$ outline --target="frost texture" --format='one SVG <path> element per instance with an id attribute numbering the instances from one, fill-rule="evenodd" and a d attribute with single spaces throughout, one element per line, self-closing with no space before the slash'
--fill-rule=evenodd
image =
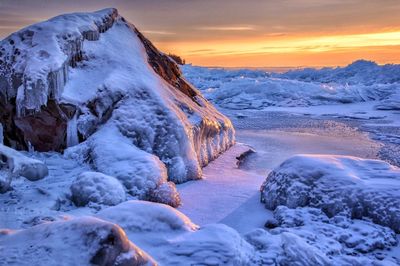
<path id="1" fill-rule="evenodd" d="M 379 66 L 373 62 L 360 60 L 342 68 L 324 68 L 320 70 L 313 69 L 295 70 L 283 74 L 269 73 L 259 70 L 233 70 L 217 68 L 208 68 L 186 65 L 182 67 L 185 76 L 204 93 L 205 97 L 214 103 L 225 108 L 238 110 L 243 109 L 260 109 L 270 106 L 294 107 L 299 106 L 311 106 L 329 104 L 339 104 L 372 101 L 382 101 L 377 105 L 377 109 L 396 110 L 400 104 L 400 95 L 398 91 L 400 84 L 400 65 L 391 65 Z"/>
<path id="2" fill-rule="evenodd" d="M 86 217 L 72 220 L 46 223 L 23 230 L 17 231 L 4 230 L 0 232 L 0 256 L 2 260 L 0 264 L 5 265 L 97 265 L 153 265 L 154 261 L 144 252 L 130 242 L 123 231 L 119 226 L 98 219 Z"/>
<path id="3" fill-rule="evenodd" d="M 72 199 L 74 203 L 78 206 L 85 206 L 90 203 L 94 203 L 108 205 L 116 205 L 126 200 L 125 192 L 123 187 L 119 181 L 113 177 L 105 175 L 100 173 L 94 172 L 84 172 L 77 177 L 72 183 L 70 188 L 72 195 Z"/>
<path id="4" fill-rule="evenodd" d="M 389 228 L 378 225 L 368 221 L 357 220 L 353 220 L 343 216 L 336 216 L 332 218 L 328 218 L 321 210 L 307 207 L 290 209 L 285 206 L 279 206 L 274 212 L 274 216 L 277 221 L 277 227 L 268 231 L 263 229 L 257 229 L 245 235 L 245 239 L 255 247 L 257 251 L 259 261 L 264 265 L 396 265 L 397 261 L 389 256 L 383 254 L 389 251 L 398 244 L 396 234 Z"/>
<path id="5" fill-rule="evenodd" d="M 344 156 L 316 155 L 297 155 L 287 160 L 272 172 L 268 176 L 261 188 L 261 199 L 267 208 L 274 210 L 280 205 L 284 205 L 290 208 L 303 207 L 307 206 L 319 208 L 329 217 L 343 215 L 356 219 L 369 218 L 375 223 L 389 227 L 395 231 L 400 233 L 400 170 L 383 161 L 375 160 L 367 160 L 354 157 Z"/>

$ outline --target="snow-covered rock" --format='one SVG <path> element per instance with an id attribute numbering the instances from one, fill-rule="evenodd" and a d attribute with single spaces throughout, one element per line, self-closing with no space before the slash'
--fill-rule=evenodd
<path id="1" fill-rule="evenodd" d="M 4 229 L 0 231 L 0 265 L 106 265 L 155 265 L 154 260 L 141 250 L 129 241 L 124 232 L 120 227 L 114 224 L 90 217 L 83 217 L 70 220 L 45 223 L 23 230 L 12 231 Z"/>
<path id="2" fill-rule="evenodd" d="M 188 217 L 175 209 L 167 205 L 158 203 L 153 203 L 145 201 L 132 200 L 120 204 L 116 206 L 105 209 L 97 213 L 96 216 L 100 218 L 117 224 L 123 228 L 128 232 L 165 232 L 178 230 L 183 231 L 192 231 L 198 228 L 198 226 L 192 223 Z"/>
<path id="3" fill-rule="evenodd" d="M 126 197 L 124 188 L 118 180 L 111 176 L 108 176 L 101 173 L 95 172 L 83 172 L 73 181 L 70 188 L 72 195 L 72 199 L 74 203 L 78 206 L 85 206 L 91 203 L 101 204 L 108 205 L 116 205 L 124 201 L 125 201 Z"/>
<path id="4" fill-rule="evenodd" d="M 400 233 L 400 169 L 385 162 L 377 160 L 369 160 L 346 156 L 320 155 L 296 155 L 282 163 L 279 167 L 270 173 L 261 188 L 261 200 L 268 209 L 274 210 L 280 205 L 284 205 L 290 208 L 302 207 L 306 206 L 320 208 L 329 218 L 340 214 L 355 219 L 370 219 L 375 223 L 389 227 L 395 231 Z"/>
<path id="5" fill-rule="evenodd" d="M 167 56 L 160 52 L 131 24 L 118 14 L 117 9 L 107 9 L 96 12 L 65 14 L 31 26 L 14 33 L 0 42 L 0 108 L 4 114 L 0 119 L 4 129 L 5 144 L 26 150 L 30 145 L 37 151 L 62 151 L 67 147 L 83 142 L 87 162 L 94 162 L 95 170 L 117 177 L 133 195 L 174 205 L 178 204 L 173 185 L 165 185 L 165 179 L 178 183 L 201 178 L 201 169 L 234 143 L 234 130 L 230 120 L 220 113 L 191 85 L 183 77 L 178 66 Z M 115 146 L 110 145 L 101 152 L 104 137 Z M 119 152 L 123 158 L 121 164 L 115 159 Z M 99 159 L 99 154 L 106 154 L 110 160 Z M 123 147 L 119 147 L 117 141 L 124 139 Z M 112 168 L 119 165 L 127 168 Z M 165 201 L 158 199 L 168 197 Z"/>

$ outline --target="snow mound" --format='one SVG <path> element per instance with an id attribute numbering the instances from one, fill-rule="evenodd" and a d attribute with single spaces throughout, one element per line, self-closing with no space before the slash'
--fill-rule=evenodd
<path id="1" fill-rule="evenodd" d="M 117 224 L 122 227 L 126 231 L 131 233 L 134 232 L 160 232 L 180 230 L 187 231 L 192 231 L 198 228 L 198 226 L 192 223 L 188 217 L 168 205 L 135 200 L 131 200 L 120 204 L 116 206 L 105 209 L 97 213 L 97 217 Z"/>
<path id="2" fill-rule="evenodd" d="M 312 69 L 290 71 L 284 74 L 268 73 L 258 70 L 239 70 L 204 68 L 187 65 L 182 67 L 185 76 L 204 93 L 205 97 L 217 105 L 229 109 L 260 109 L 271 106 L 289 107 L 322 105 L 329 104 L 339 104 L 372 101 L 388 101 L 393 100 L 397 103 L 400 99 L 397 93 L 400 83 L 400 66 L 396 65 L 379 66 L 371 62 L 360 61 L 343 68 L 318 70 Z"/>
<path id="3" fill-rule="evenodd" d="M 346 156 L 320 155 L 296 155 L 282 163 L 279 167 L 270 173 L 261 188 L 261 200 L 268 209 L 274 210 L 280 205 L 284 205 L 290 208 L 302 207 L 306 206 L 320 208 L 329 218 L 340 214 L 355 219 L 367 218 L 378 224 L 389 227 L 395 231 L 400 233 L 400 169 L 382 161 L 376 160 L 369 160 Z"/>
<path id="4" fill-rule="evenodd" d="M 144 252 L 131 243 L 127 238 L 123 230 L 118 226 L 98 219 L 86 217 L 71 220 L 46 223 L 35 226 L 25 230 L 14 231 L 6 230 L 2 230 L 0 236 L 0 256 L 2 260 L 0 264 L 5 265 L 152 265 L 156 263 Z"/>
<path id="5" fill-rule="evenodd" d="M 83 172 L 73 181 L 70 188 L 72 195 L 72 199 L 74 203 L 78 206 L 85 206 L 91 203 L 103 204 L 108 205 L 116 205 L 124 201 L 125 201 L 126 197 L 124 189 L 120 182 L 112 176 L 108 176 L 101 173 L 95 172 Z"/>
<path id="6" fill-rule="evenodd" d="M 255 253 L 253 247 L 248 243 L 233 229 L 223 224 L 212 224 L 203 227 L 199 230 L 193 233 L 187 233 L 169 241 L 170 245 L 165 253 L 160 255 L 160 261 L 164 261 L 166 265 L 253 265 Z"/>

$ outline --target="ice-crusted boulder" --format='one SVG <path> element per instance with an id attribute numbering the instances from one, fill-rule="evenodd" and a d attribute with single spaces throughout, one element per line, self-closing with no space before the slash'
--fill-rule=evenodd
<path id="1" fill-rule="evenodd" d="M 85 206 L 91 203 L 109 205 L 116 205 L 122 202 L 126 199 L 125 191 L 121 183 L 116 179 L 114 177 L 105 175 L 101 173 L 95 172 L 83 172 L 73 181 L 70 188 L 73 202 L 78 206 Z"/>
<path id="2" fill-rule="evenodd" d="M 400 169 L 385 162 L 377 160 L 369 160 L 346 156 L 320 155 L 297 155 L 282 163 L 278 168 L 271 172 L 261 187 L 261 200 L 268 209 L 275 210 L 280 204 L 290 208 L 303 207 L 313 207 L 321 209 L 328 217 L 342 215 L 356 219 L 370 219 L 377 224 L 389 227 L 398 233 L 400 229 Z"/>
<path id="3" fill-rule="evenodd" d="M 13 231 L 4 229 L 0 231 L 0 265 L 106 265 L 155 265 L 154 260 L 128 240 L 123 230 L 117 225 L 97 219 L 89 217 L 83 217 L 70 220 L 45 223 L 23 230 Z"/>
<path id="4" fill-rule="evenodd" d="M 153 194 L 152 199 L 168 194 L 173 197 L 173 185 L 163 185 L 162 191 L 152 191 L 161 184 L 158 180 L 164 179 L 163 166 L 157 166 L 160 162 L 167 168 L 167 178 L 175 183 L 200 178 L 202 168 L 234 143 L 234 130 L 229 119 L 220 113 L 191 85 L 183 78 L 179 68 L 170 58 L 159 51 L 131 24 L 118 14 L 117 10 L 112 8 L 90 13 L 76 13 L 59 16 L 23 29 L 0 41 L 0 121 L 4 128 L 4 141 L 7 145 L 22 149 L 32 147 L 38 151 L 62 151 L 67 147 L 81 143 L 84 147 L 87 162 L 94 162 L 94 170 L 102 172 L 106 167 L 108 175 L 118 170 L 110 168 L 116 165 L 115 160 L 106 165 L 100 165 L 97 160 L 102 139 L 106 135 L 110 143 L 125 137 L 124 149 L 137 153 L 142 152 L 141 162 L 125 159 L 125 165 L 131 164 L 124 174 L 121 168 L 118 177 L 134 195 L 138 176 L 133 165 L 144 162 L 141 173 L 147 165 L 154 165 L 144 176 L 136 194 L 140 197 L 144 194 Z M 109 157 L 116 157 L 122 150 L 116 146 L 109 150 Z M 114 137 L 109 135 L 109 128 L 117 132 Z M 150 179 L 149 190 L 142 189 Z M 134 181 L 126 180 L 131 175 Z"/>
<path id="5" fill-rule="evenodd" d="M 36 181 L 41 179 L 48 175 L 48 169 L 46 165 L 42 162 L 38 160 L 30 158 L 17 151 L 2 144 L 0 144 L 0 192 L 6 191 L 9 187 L 13 178 L 17 177 L 22 176 L 31 181 Z"/>

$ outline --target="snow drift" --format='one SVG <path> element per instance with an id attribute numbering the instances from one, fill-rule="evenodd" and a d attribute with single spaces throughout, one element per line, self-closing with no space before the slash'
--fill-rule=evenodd
<path id="1" fill-rule="evenodd" d="M 287 160 L 276 169 L 270 173 L 261 188 L 261 200 L 267 208 L 273 210 L 282 205 L 292 208 L 301 207 L 312 207 L 321 209 L 329 218 L 338 215 L 342 215 L 355 219 L 370 219 L 377 224 L 389 227 L 398 233 L 400 229 L 400 189 L 400 169 L 385 162 L 377 160 L 369 160 L 346 156 L 316 155 L 297 155 Z"/>
<path id="2" fill-rule="evenodd" d="M 106 9 L 92 13 L 76 13 L 59 16 L 23 29 L 2 40 L 0 44 L 0 107 L 2 114 L 0 121 L 4 129 L 4 143 L 15 148 L 24 149 L 31 147 L 39 151 L 62 151 L 69 146 L 76 146 L 70 153 L 81 152 L 81 159 L 92 164 L 93 169 L 117 177 L 133 196 L 159 201 L 158 197 L 166 197 L 162 201 L 175 205 L 179 204 L 172 184 L 166 184 L 166 178 L 177 183 L 201 177 L 201 168 L 234 143 L 234 130 L 229 119 L 221 114 L 193 87 L 185 81 L 177 65 L 165 55 L 157 50 L 135 27 L 118 14 L 117 9 Z M 120 153 L 126 155 L 120 163 L 111 158 L 118 158 Z M 101 153 L 111 160 L 98 159 Z M 103 147 L 104 141 L 115 144 Z M 123 149 L 117 143 L 123 139 Z M 148 172 L 139 180 L 142 172 Z M 141 157 L 138 163 L 134 159 Z"/>

